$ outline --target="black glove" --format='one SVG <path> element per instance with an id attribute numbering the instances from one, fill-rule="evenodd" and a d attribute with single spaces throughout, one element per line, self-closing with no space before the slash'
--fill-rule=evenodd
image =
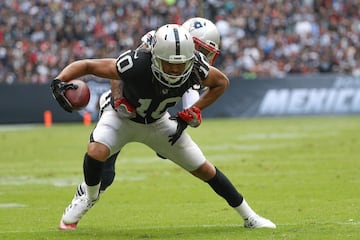
<path id="1" fill-rule="evenodd" d="M 183 131 L 187 128 L 188 124 L 181 118 L 178 116 L 173 116 L 169 118 L 169 119 L 178 121 L 177 122 L 177 128 L 175 133 L 169 136 L 169 141 L 173 146 L 175 143 L 180 137 Z"/>
<path id="2" fill-rule="evenodd" d="M 51 88 L 53 96 L 57 101 L 62 108 L 66 111 L 71 113 L 73 110 L 73 109 L 72 105 L 65 96 L 64 94 L 67 89 L 76 89 L 79 87 L 78 86 L 72 83 L 67 83 L 62 81 L 58 79 L 54 79 L 51 83 Z"/>
<path id="3" fill-rule="evenodd" d="M 167 158 L 160 154 L 156 152 L 156 154 L 159 158 L 166 159 L 167 159 Z"/>

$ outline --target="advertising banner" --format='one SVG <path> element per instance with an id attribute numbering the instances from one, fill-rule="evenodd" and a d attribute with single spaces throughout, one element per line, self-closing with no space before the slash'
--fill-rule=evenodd
<path id="1" fill-rule="evenodd" d="M 280 116 L 322 115 L 345 115 L 360 114 L 360 78 L 348 76 L 336 76 L 332 75 L 328 76 L 318 75 L 305 77 L 301 76 L 294 76 L 281 79 L 266 79 L 246 80 L 232 79 L 229 87 L 225 94 L 213 105 L 204 111 L 204 117 L 257 117 Z"/>
<path id="2" fill-rule="evenodd" d="M 292 76 L 280 79 L 266 78 L 247 80 L 235 78 L 230 80 L 230 86 L 222 96 L 212 105 L 203 111 L 203 118 L 228 117 L 260 117 L 283 116 L 326 115 L 349 115 L 360 114 L 360 77 L 329 75 L 312 75 L 310 76 Z M 51 95 L 51 91 L 49 85 L 34 85 L 30 84 L 14 85 L 0 85 L 0 99 L 2 103 L 0 107 L 0 124 L 27 123 L 39 123 L 43 122 L 44 111 L 51 111 L 54 122 L 71 122 L 82 121 L 85 112 L 89 112 L 93 121 L 97 121 L 98 113 L 98 101 L 102 93 L 109 89 L 109 81 L 87 81 L 91 91 L 90 102 L 86 108 L 78 112 L 68 113 L 61 109 Z"/>

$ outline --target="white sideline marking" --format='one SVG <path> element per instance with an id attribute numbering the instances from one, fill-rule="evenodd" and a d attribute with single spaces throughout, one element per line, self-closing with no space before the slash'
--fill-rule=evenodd
<path id="1" fill-rule="evenodd" d="M 19 124 L 5 125 L 1 125 L 0 123 L 0 132 L 14 131 L 25 130 L 29 130 L 34 128 L 41 125 L 37 124 Z"/>
<path id="2" fill-rule="evenodd" d="M 64 176 L 64 178 L 37 178 L 29 176 L 13 176 L 0 178 L 0 186 L 3 185 L 7 186 L 10 185 L 20 186 L 27 185 L 51 185 L 57 187 L 77 186 L 77 185 L 83 181 L 82 176 L 80 173 L 78 177 L 72 177 L 72 178 Z M 144 181 L 147 178 L 144 176 L 139 176 L 120 175 L 116 176 L 115 181 L 130 182 Z M 2 194 L 0 191 L 0 195 Z"/>
<path id="3" fill-rule="evenodd" d="M 17 203 L 1 203 L 0 206 L 0 208 L 12 208 L 21 207 L 25 207 L 28 205 Z"/>
<path id="4" fill-rule="evenodd" d="M 154 156 L 142 157 L 130 157 L 126 156 L 122 157 L 120 155 L 119 159 L 121 162 L 128 163 L 152 163 L 164 161 L 164 159 L 161 159 L 155 156 L 155 154 L 154 152 Z"/>
<path id="5" fill-rule="evenodd" d="M 294 139 L 307 136 L 307 134 L 292 133 L 288 132 L 289 133 L 253 133 L 245 134 L 238 136 L 238 139 Z"/>
<path id="6" fill-rule="evenodd" d="M 0 180 L 0 186 L 3 185 L 18 185 L 16 186 L 25 185 L 35 185 L 33 184 L 40 185 L 51 185 L 60 187 L 76 185 L 80 183 L 82 181 L 81 178 L 82 175 L 79 175 L 79 177 L 72 177 L 74 178 L 67 177 L 61 178 L 63 179 L 57 178 L 37 178 L 30 176 L 13 176 L 1 177 Z"/>
<path id="7" fill-rule="evenodd" d="M 235 150 L 244 151 L 254 151 L 268 149 L 273 149 L 286 148 L 292 145 L 290 144 L 246 144 L 239 143 L 235 144 L 226 144 L 208 145 L 202 146 L 203 151 L 208 151 L 212 150 L 221 151 Z M 213 154 L 207 154 L 211 156 Z"/>
<path id="8" fill-rule="evenodd" d="M 310 129 L 310 131 L 305 130 L 303 133 L 291 132 L 286 132 L 282 133 L 274 132 L 273 133 L 269 132 L 263 133 L 265 132 L 252 133 L 239 135 L 236 139 L 245 140 L 249 139 L 251 140 L 258 139 L 262 140 L 263 139 L 288 139 L 309 138 L 317 138 L 320 136 L 318 135 L 325 136 L 336 136 L 338 132 L 332 131 L 334 132 L 325 132 L 327 133 L 320 132 L 316 135 L 313 134 L 313 130 L 320 130 L 317 128 L 313 129 Z"/>

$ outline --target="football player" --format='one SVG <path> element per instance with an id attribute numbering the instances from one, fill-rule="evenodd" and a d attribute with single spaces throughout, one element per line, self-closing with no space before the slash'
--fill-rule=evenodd
<path id="1" fill-rule="evenodd" d="M 187 20 L 181 25 L 188 30 L 192 37 L 195 45 L 195 49 L 199 51 L 205 55 L 209 63 L 213 66 L 213 64 L 220 53 L 220 35 L 214 23 L 207 19 L 199 17 L 195 17 Z M 194 86 L 185 92 L 182 98 L 182 106 L 184 109 L 190 106 L 199 99 L 199 90 L 201 90 L 201 86 Z M 113 103 L 115 109 L 117 109 L 119 113 L 126 117 L 131 116 L 131 112 L 133 109 L 126 103 L 120 101 Z M 139 48 L 150 48 L 155 31 L 153 30 L 145 34 L 141 39 L 141 43 Z M 113 96 L 116 100 L 122 99 L 122 94 L 120 84 L 122 84 L 118 81 L 111 81 Z M 110 91 L 106 93 L 107 95 Z"/>
<path id="2" fill-rule="evenodd" d="M 209 63 L 212 65 L 220 53 L 219 47 L 220 43 L 220 36 L 216 26 L 209 20 L 204 18 L 196 17 L 189 19 L 182 24 L 189 32 L 193 39 L 195 45 L 195 49 L 199 51 L 205 55 Z M 112 80 L 111 83 L 111 89 L 103 94 L 102 95 L 99 102 L 100 110 L 100 115 L 103 108 L 110 104 L 111 104 L 121 117 L 133 117 L 135 110 L 122 96 L 122 81 Z M 110 156 L 107 160 L 104 165 L 100 189 L 100 193 L 103 193 L 107 187 L 111 185 L 115 177 L 115 163 L 119 152 L 118 152 Z M 200 98 L 199 91 L 205 91 L 198 85 L 187 90 L 182 97 L 182 108 L 185 109 L 189 107 Z M 138 49 L 142 48 L 151 50 L 151 46 L 155 31 L 153 30 L 145 34 L 141 39 L 141 43 Z M 81 197 L 81 195 L 85 194 L 85 182 L 84 182 L 78 186 L 78 187 L 74 198 Z M 160 158 L 164 158 L 164 157 L 157 153 Z"/>
<path id="3" fill-rule="evenodd" d="M 123 97 L 134 109 L 132 117 L 120 117 L 117 112 L 110 104 L 102 111 L 100 119 L 91 134 L 87 150 L 84 157 L 83 166 L 85 185 L 85 193 L 80 197 L 74 198 L 70 205 L 66 208 L 61 219 L 59 228 L 64 230 L 76 228 L 78 222 L 99 198 L 99 193 L 103 167 L 109 156 L 120 151 L 129 142 L 141 142 L 205 182 L 235 210 L 244 220 L 244 226 L 251 228 L 276 228 L 275 224 L 255 213 L 225 175 L 209 161 L 205 157 L 200 149 L 187 133 L 183 126 L 197 127 L 202 123 L 201 110 L 209 106 L 220 97 L 229 85 L 229 80 L 223 73 L 216 68 L 209 65 L 204 55 L 195 50 L 194 42 L 188 30 L 177 24 L 167 24 L 156 30 L 151 49 L 141 49 L 126 51 L 117 58 L 91 59 L 78 60 L 65 67 L 51 83 L 52 92 L 61 107 L 68 111 L 73 110 L 64 97 L 63 92 L 71 86 L 66 82 L 89 74 L 104 78 L 119 80 L 123 81 L 122 90 Z M 207 86 L 205 93 L 190 107 L 178 112 L 175 116 L 171 117 L 167 110 L 178 102 L 186 91 L 196 85 Z"/>

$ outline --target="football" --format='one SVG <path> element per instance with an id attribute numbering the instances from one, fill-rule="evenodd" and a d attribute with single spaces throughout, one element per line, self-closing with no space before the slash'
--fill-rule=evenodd
<path id="1" fill-rule="evenodd" d="M 64 94 L 68 101 L 72 104 L 73 110 L 77 111 L 82 109 L 88 105 L 90 98 L 90 90 L 88 86 L 84 81 L 78 79 L 75 79 L 68 82 L 78 86 L 77 89 L 70 89 L 66 90 Z"/>

